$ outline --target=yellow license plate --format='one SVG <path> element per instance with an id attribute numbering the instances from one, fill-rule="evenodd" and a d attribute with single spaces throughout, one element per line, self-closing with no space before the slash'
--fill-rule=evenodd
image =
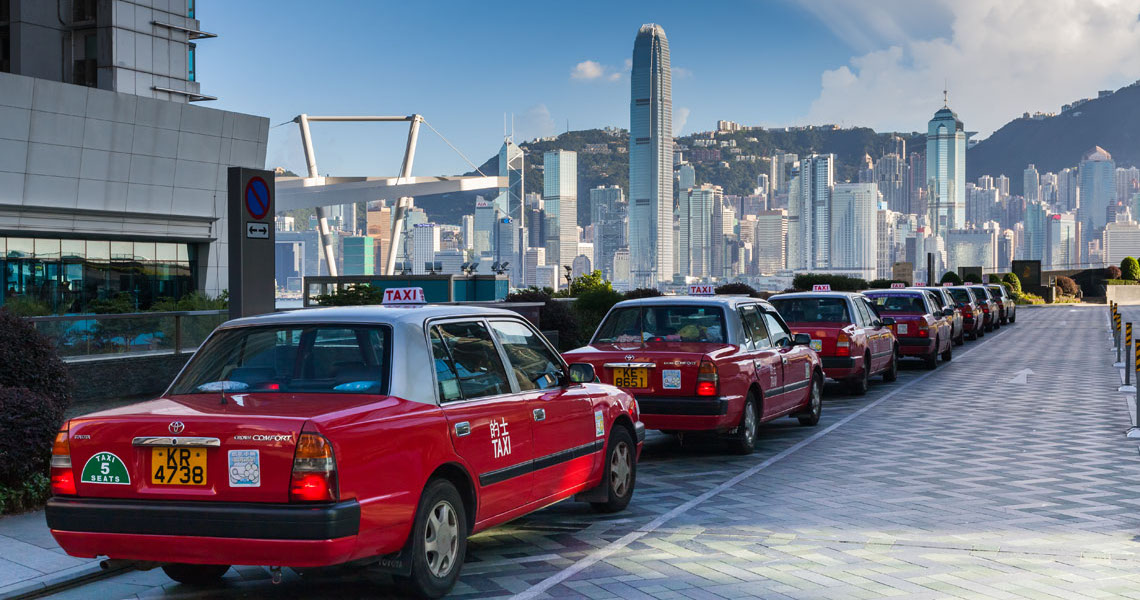
<path id="1" fill-rule="evenodd" d="M 187 485 L 202 486 L 207 484 L 207 450 L 203 448 L 152 448 L 151 465 L 151 483 L 157 485 Z"/>
<path id="2" fill-rule="evenodd" d="M 613 385 L 623 388 L 629 388 L 636 389 L 649 387 L 648 382 L 648 369 L 643 367 L 636 367 L 632 368 L 624 367 L 618 367 L 614 369 Z"/>

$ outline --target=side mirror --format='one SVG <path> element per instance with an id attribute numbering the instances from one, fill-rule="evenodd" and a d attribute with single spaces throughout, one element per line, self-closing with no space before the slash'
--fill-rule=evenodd
<path id="1" fill-rule="evenodd" d="M 804 333 L 796 333 L 793 338 L 793 345 L 810 346 L 811 340 L 810 334 Z"/>
<path id="2" fill-rule="evenodd" d="M 593 383 L 596 379 L 596 374 L 593 365 L 588 363 L 573 363 L 569 365 L 569 381 L 572 383 Z"/>
<path id="3" fill-rule="evenodd" d="M 954 314 L 955 310 L 952 308 L 947 308 L 943 311 L 943 315 L 948 317 L 952 317 Z"/>
<path id="4" fill-rule="evenodd" d="M 896 320 L 892 317 L 882 317 L 881 322 L 881 326 L 892 326 L 896 324 Z"/>

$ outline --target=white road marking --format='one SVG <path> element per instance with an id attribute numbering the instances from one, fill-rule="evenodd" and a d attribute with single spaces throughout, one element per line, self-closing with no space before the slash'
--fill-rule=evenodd
<path id="1" fill-rule="evenodd" d="M 878 399 L 820 431 L 694 498 L 659 516 L 643 527 L 629 533 L 603 547 L 596 549 L 586 556 L 560 571 L 514 596 L 515 600 L 531 600 L 542 594 L 578 573 L 603 560 L 637 540 L 651 533 L 676 517 L 693 509 L 710 498 L 727 490 L 735 485 L 796 452 L 877 406 L 888 399 L 933 375 L 953 366 L 948 364 L 944 369 L 930 371 L 900 386 Z M 959 358 L 983 346 L 978 345 L 959 354 Z M 994 334 L 989 341 L 1007 332 L 1007 330 Z"/>
<path id="2" fill-rule="evenodd" d="M 1006 382 L 1008 383 L 1017 384 L 1027 384 L 1029 375 L 1036 374 L 1030 369 L 1027 368 L 1020 371 L 1016 372 L 1014 377 Z"/>

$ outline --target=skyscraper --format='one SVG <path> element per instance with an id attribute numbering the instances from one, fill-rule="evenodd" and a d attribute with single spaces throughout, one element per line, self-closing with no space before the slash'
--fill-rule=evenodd
<path id="1" fill-rule="evenodd" d="M 524 204 L 524 152 L 508 137 L 504 142 L 499 154 L 499 176 L 507 178 L 508 187 L 499 189 L 500 197 L 498 202 L 510 220 L 510 227 L 502 227 L 500 222 L 499 230 L 511 238 L 509 243 L 498 242 L 500 248 L 512 247 L 516 250 L 512 255 L 499 257 L 499 261 L 510 262 L 509 274 L 511 285 L 521 286 L 524 263 L 522 251 L 526 244 L 522 237 L 525 233 L 526 226 Z"/>
<path id="2" fill-rule="evenodd" d="M 673 280 L 673 176 L 671 74 L 669 46 L 663 28 L 655 23 L 641 26 L 636 38 L 632 57 L 629 154 L 630 229 L 629 238 L 633 286 L 654 286 L 658 283 Z"/>
<path id="3" fill-rule="evenodd" d="M 1079 178 L 1079 203 L 1078 216 L 1082 224 L 1082 236 L 1092 240 L 1099 237 L 1098 230 L 1103 229 L 1108 221 L 1107 211 L 1110 203 L 1115 200 L 1116 193 L 1115 180 L 1115 164 L 1110 154 L 1102 148 L 1098 146 L 1087 152 L 1080 163 Z"/>
<path id="4" fill-rule="evenodd" d="M 578 234 L 577 229 L 577 154 L 572 151 L 558 150 L 544 153 L 544 176 L 543 199 L 545 208 L 546 228 L 546 265 L 557 265 L 561 274 L 564 267 L 571 267 L 574 259 L 577 255 Z"/>
<path id="5" fill-rule="evenodd" d="M 591 223 L 594 229 L 593 253 L 592 260 L 594 269 L 600 270 L 607 280 L 613 280 L 613 256 L 618 250 L 627 246 L 628 206 L 622 189 L 617 185 L 605 187 L 599 186 L 590 190 Z"/>
<path id="6" fill-rule="evenodd" d="M 844 183 L 835 186 L 831 196 L 831 207 L 829 221 L 829 235 L 830 261 L 828 267 L 835 269 L 861 269 L 865 271 L 865 278 L 873 278 L 877 270 L 877 210 L 879 202 L 879 194 L 876 184 L 872 182 Z"/>
<path id="7" fill-rule="evenodd" d="M 938 110 L 928 124 L 926 162 L 927 184 L 929 196 L 928 207 L 934 235 L 944 235 L 949 229 L 962 229 L 965 225 L 965 197 L 966 147 L 967 137 L 963 123 L 945 104 L 942 109 Z"/>
<path id="8" fill-rule="evenodd" d="M 714 207 L 722 203 L 723 196 L 722 187 L 705 184 L 699 187 L 690 189 L 683 193 L 679 203 L 680 237 L 680 275 L 705 278 L 710 276 L 712 265 L 711 253 L 713 249 L 713 235 L 723 236 L 722 231 L 713 231 L 713 217 Z M 631 261 L 635 258 L 631 248 Z"/>
<path id="9" fill-rule="evenodd" d="M 787 211 L 780 209 L 768 211 L 763 211 L 756 215 L 756 221 L 754 239 L 754 254 L 757 271 L 762 274 L 772 274 L 785 268 L 786 264 L 786 241 L 788 229 Z"/>
<path id="10" fill-rule="evenodd" d="M 1040 175 L 1034 164 L 1030 163 L 1024 171 L 1023 176 L 1023 195 L 1028 203 L 1040 199 Z"/>
<path id="11" fill-rule="evenodd" d="M 807 243 L 803 250 L 807 257 L 807 269 L 827 269 L 830 265 L 831 207 L 831 195 L 834 184 L 834 168 L 835 158 L 833 154 L 813 155 L 801 159 L 799 196 L 801 220 L 807 220 L 800 225 L 805 234 Z"/>

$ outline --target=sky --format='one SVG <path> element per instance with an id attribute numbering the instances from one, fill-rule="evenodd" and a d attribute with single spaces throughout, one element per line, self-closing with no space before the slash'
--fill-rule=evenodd
<path id="1" fill-rule="evenodd" d="M 1024 112 L 1057 112 L 1061 104 L 1140 80 L 1140 0 L 760 0 L 693 3 L 662 0 L 639 2 L 496 2 L 339 0 L 196 0 L 202 28 L 220 37 L 198 42 L 198 77 L 202 92 L 220 98 L 208 106 L 269 117 L 271 125 L 266 167 L 284 166 L 302 174 L 305 167 L 295 115 L 422 115 L 459 153 L 429 128 L 422 129 L 413 174 L 442 175 L 466 172 L 498 151 L 506 128 L 520 141 L 565 131 L 610 126 L 629 127 L 629 61 L 639 25 L 654 22 L 664 26 L 671 49 L 675 135 L 712 130 L 718 118 L 767 127 L 830 123 L 897 131 L 922 131 L 948 89 L 950 104 L 969 129 L 983 137 Z M 324 175 L 397 175 L 407 132 L 406 124 L 319 124 L 312 126 L 320 173 Z"/>

